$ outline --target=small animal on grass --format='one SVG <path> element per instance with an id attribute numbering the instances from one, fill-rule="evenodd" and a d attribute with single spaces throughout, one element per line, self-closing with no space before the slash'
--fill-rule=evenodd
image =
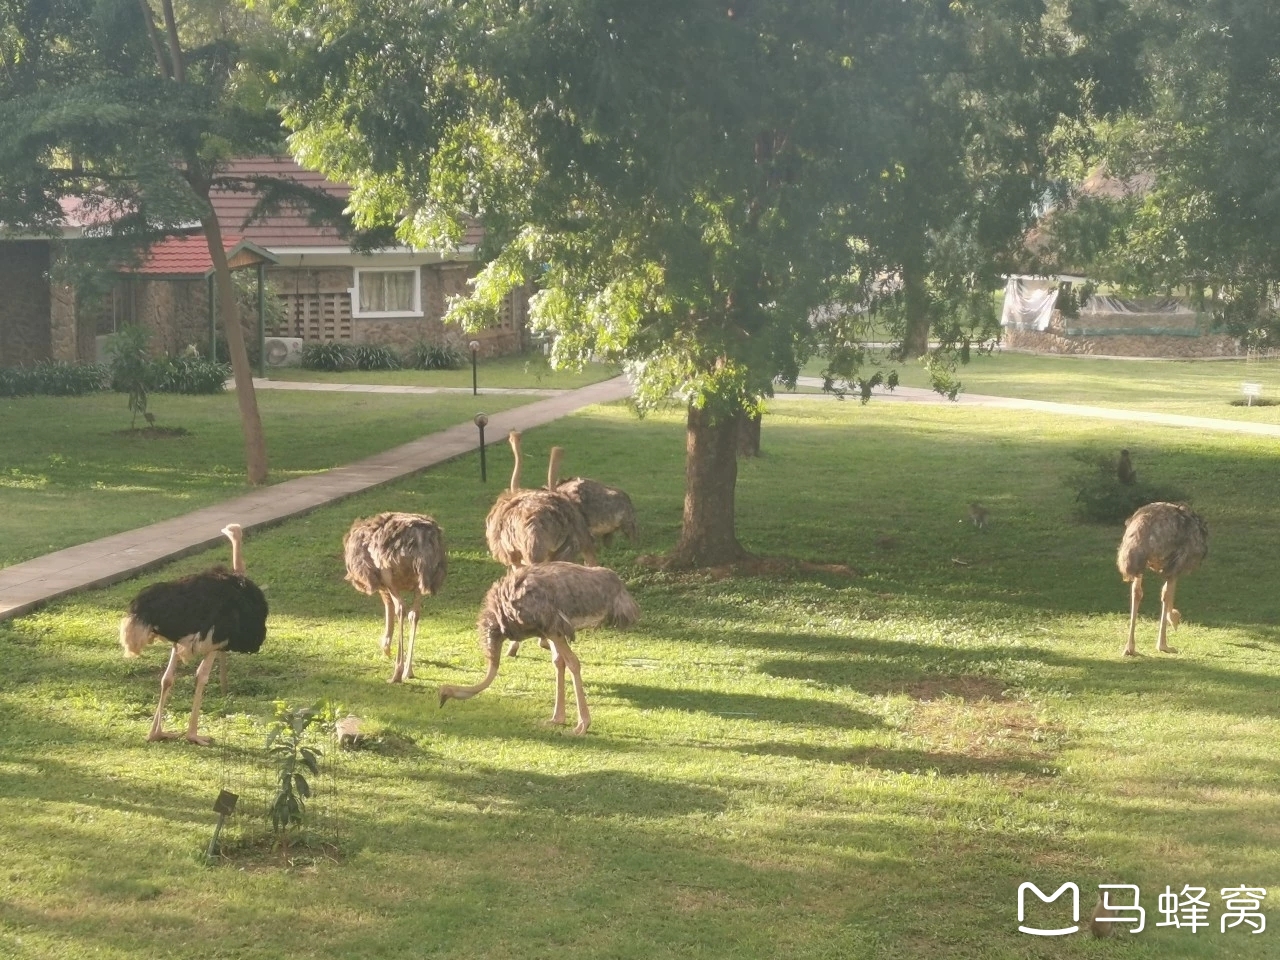
<path id="1" fill-rule="evenodd" d="M 541 645 L 550 649 L 556 672 L 555 703 L 550 723 L 565 723 L 565 669 L 572 675 L 579 721 L 573 732 L 580 735 L 588 730 L 591 720 L 580 673 L 580 661 L 571 648 L 579 629 L 597 626 L 624 628 L 637 622 L 640 610 L 616 572 L 600 567 L 587 567 L 565 562 L 551 562 L 512 570 L 488 590 L 478 622 L 479 640 L 487 662 L 487 674 L 479 683 L 469 686 L 444 685 L 440 689 L 440 706 L 452 699 L 469 699 L 489 687 L 499 671 L 502 641 L 538 637 Z"/>
<path id="2" fill-rule="evenodd" d="M 968 506 L 968 516 L 971 523 L 979 530 L 985 530 L 988 523 L 989 515 L 988 509 L 977 503 L 970 503 Z"/>
<path id="3" fill-rule="evenodd" d="M 266 636 L 267 602 L 260 588 L 243 575 L 241 551 L 242 530 L 238 524 L 230 524 L 221 531 L 232 541 L 233 571 L 218 567 L 174 581 L 152 584 L 136 595 L 120 625 L 119 638 L 125 657 L 136 657 L 151 643 L 161 638 L 173 644 L 167 667 L 162 675 L 160 698 L 147 740 L 175 739 L 183 734 L 163 730 L 164 709 L 176 677 L 178 661 L 201 657 L 186 738 L 197 745 L 210 745 L 212 739 L 198 735 L 198 722 L 204 688 L 216 659 L 224 652 L 257 653 Z"/>
<path id="4" fill-rule="evenodd" d="M 1195 571 L 1207 556 L 1209 531 L 1206 522 L 1185 504 L 1155 502 L 1139 508 L 1127 521 L 1117 555 L 1117 565 L 1123 580 L 1132 582 L 1128 640 L 1123 652 L 1125 656 L 1136 656 L 1135 635 L 1138 612 L 1143 596 L 1142 582 L 1145 571 L 1150 570 L 1165 578 L 1161 593 L 1162 608 L 1157 643 L 1158 652 L 1177 653 L 1167 643 L 1167 631 L 1181 622 L 1181 613 L 1174 607 L 1177 579 Z"/>
<path id="5" fill-rule="evenodd" d="M 1117 478 L 1120 484 L 1128 486 L 1134 485 L 1137 481 L 1137 475 L 1132 463 L 1129 451 L 1122 448 L 1117 465 Z"/>
<path id="6" fill-rule="evenodd" d="M 408 513 L 385 512 L 375 516 L 356 520 L 343 540 L 347 579 L 359 591 L 367 595 L 380 594 L 384 604 L 384 630 L 379 644 L 385 657 L 390 657 L 395 624 L 399 625 L 395 662 L 389 683 L 399 683 L 413 678 L 413 657 L 422 596 L 434 596 L 443 586 L 447 573 L 447 558 L 442 529 L 431 516 Z M 410 624 L 407 648 L 405 641 L 405 618 Z M 403 594 L 412 593 L 412 602 L 406 607 Z"/>

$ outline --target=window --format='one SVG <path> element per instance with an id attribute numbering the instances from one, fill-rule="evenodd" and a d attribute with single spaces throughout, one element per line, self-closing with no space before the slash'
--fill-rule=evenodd
<path id="1" fill-rule="evenodd" d="M 353 311 L 355 317 L 386 316 L 421 316 L 419 267 L 402 269 L 356 269 L 355 274 L 355 286 L 352 291 Z"/>

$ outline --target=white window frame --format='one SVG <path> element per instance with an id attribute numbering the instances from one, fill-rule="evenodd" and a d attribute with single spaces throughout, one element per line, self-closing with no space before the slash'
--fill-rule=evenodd
<path id="1" fill-rule="evenodd" d="M 354 285 L 349 290 L 352 307 L 352 317 L 357 319 L 370 318 L 420 318 L 424 316 L 421 306 L 421 266 L 408 265 L 393 267 L 353 267 Z M 408 311 L 360 311 L 361 300 L 360 295 L 361 274 L 373 273 L 401 273 L 412 272 L 414 278 L 412 287 L 413 293 L 412 309 Z"/>

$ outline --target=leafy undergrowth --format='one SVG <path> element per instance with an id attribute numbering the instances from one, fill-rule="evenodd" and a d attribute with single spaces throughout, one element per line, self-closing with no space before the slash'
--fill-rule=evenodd
<path id="1" fill-rule="evenodd" d="M 202 867 L 225 765 L 217 748 L 144 743 L 164 651 L 125 662 L 114 643 L 115 622 L 140 582 L 80 596 L 0 629 L 0 952 L 25 957 L 799 957 L 936 958 L 1273 956 L 1272 933 L 1217 932 L 1222 886 L 1269 886 L 1280 872 L 1279 603 L 1266 581 L 1279 566 L 1273 450 L 1257 438 L 1152 430 L 977 409 L 795 401 L 765 419 L 762 458 L 741 463 L 738 505 L 743 544 L 779 562 L 727 572 L 668 573 L 636 562 L 671 547 L 680 521 L 684 438 L 675 417 L 635 421 L 620 407 L 598 408 L 525 435 L 529 463 L 540 463 L 553 442 L 567 447 L 566 470 L 625 485 L 637 503 L 644 541 L 603 554 L 627 579 L 644 613 L 633 632 L 585 631 L 577 644 L 595 722 L 583 739 L 549 726 L 553 673 L 545 653 L 529 643 L 478 699 L 437 707 L 437 685 L 478 680 L 482 666 L 473 626 L 482 593 L 500 571 L 484 552 L 482 518 L 500 483 L 481 487 L 467 458 L 248 539 L 245 561 L 272 603 L 271 633 L 260 655 L 233 658 L 228 696 L 209 686 L 203 732 L 217 737 L 245 715 L 266 723 L 274 700 L 339 702 L 362 719 L 368 748 L 345 753 L 336 797 L 340 853 L 276 862 L 270 850 Z M 1128 594 L 1113 565 L 1120 530 L 1074 524 L 1064 477 L 1080 447 L 1126 449 L 1191 495 L 1212 529 L 1209 561 L 1179 587 L 1178 656 L 1155 657 L 1153 585 L 1134 660 L 1122 660 Z M 441 597 L 425 601 L 414 682 L 393 688 L 377 646 L 382 609 L 342 581 L 341 538 L 352 518 L 390 508 L 434 513 L 450 544 L 450 577 Z M 1017 933 L 1016 889 L 1025 880 L 1049 892 L 1068 879 L 1080 884 L 1086 917 L 1101 882 L 1141 885 L 1148 929 L 1123 941 L 1076 936 L 1048 942 Z M 1212 930 L 1154 929 L 1164 885 L 1209 887 Z M 190 667 L 176 687 L 169 724 L 181 723 L 191 695 Z M 216 550 L 157 573 L 167 578 L 226 558 Z M 964 522 L 970 500 L 991 511 L 985 531 Z"/>

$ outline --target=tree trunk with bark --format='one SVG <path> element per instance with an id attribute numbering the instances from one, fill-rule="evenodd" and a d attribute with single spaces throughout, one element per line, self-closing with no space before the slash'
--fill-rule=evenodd
<path id="1" fill-rule="evenodd" d="M 737 474 L 737 447 L 741 416 L 712 417 L 704 410 L 689 408 L 687 422 L 686 491 L 681 535 L 672 557 L 676 565 L 694 567 L 722 565 L 742 560 L 746 555 L 736 538 L 734 498 Z"/>
<path id="2" fill-rule="evenodd" d="M 902 355 L 904 359 L 911 359 L 922 356 L 927 353 L 929 345 L 929 311 L 928 296 L 924 281 L 924 268 L 922 263 L 915 261 L 903 264 L 902 275 L 905 317 L 905 329 L 902 347 Z"/>
<path id="3" fill-rule="evenodd" d="M 265 483 L 268 474 L 265 441 L 252 378 L 252 372 L 237 309 L 237 303 L 219 224 L 211 208 L 201 219 L 213 264 L 219 312 L 230 356 L 243 432 L 248 481 L 255 485 Z"/>
<path id="4" fill-rule="evenodd" d="M 739 418 L 738 443 L 738 448 L 737 452 L 739 457 L 752 458 L 760 456 L 761 427 L 762 417 L 759 413 L 751 417 L 744 414 Z"/>

